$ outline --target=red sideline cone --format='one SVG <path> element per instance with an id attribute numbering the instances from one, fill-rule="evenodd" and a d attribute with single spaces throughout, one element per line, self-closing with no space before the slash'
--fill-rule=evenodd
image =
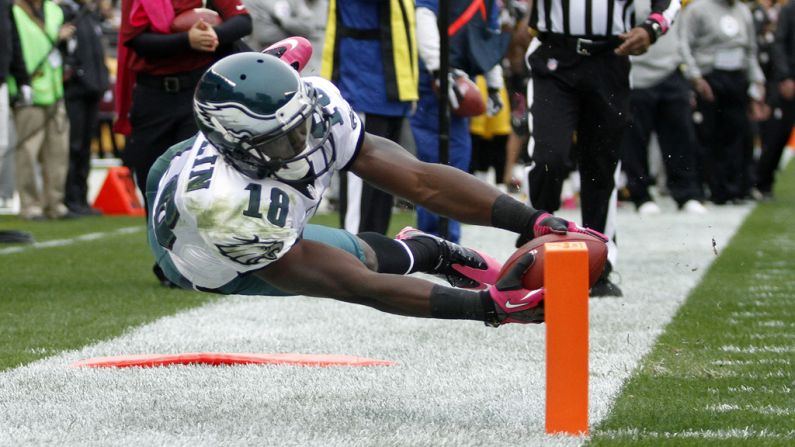
<path id="1" fill-rule="evenodd" d="M 93 207 L 98 209 L 106 215 L 118 215 L 141 216 L 145 216 L 145 211 L 139 200 L 136 192 L 136 188 L 128 168 L 124 167 L 113 167 L 108 170 L 106 178 L 94 202 Z"/>

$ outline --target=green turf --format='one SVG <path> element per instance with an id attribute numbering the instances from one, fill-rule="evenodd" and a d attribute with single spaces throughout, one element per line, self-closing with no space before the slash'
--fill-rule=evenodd
<path id="1" fill-rule="evenodd" d="M 218 299 L 216 295 L 162 288 L 157 282 L 151 270 L 153 261 L 146 244 L 142 218 L 120 217 L 96 217 L 58 221 L 30 222 L 3 215 L 0 219 L 0 228 L 30 231 L 38 243 L 75 238 L 90 233 L 109 233 L 121 229 L 131 229 L 129 233 L 117 232 L 108 237 L 90 241 L 81 241 L 61 247 L 36 248 L 19 244 L 0 244 L 0 363 L 0 370 L 11 368 L 66 350 L 73 349 L 121 334 L 131 328 L 170 314 Z M 395 214 L 389 231 L 394 235 L 402 227 L 413 223 L 413 213 L 403 212 Z M 339 218 L 337 214 L 316 215 L 312 222 L 336 227 Z M 22 248 L 19 253 L 1 253 L 10 248 Z"/>
<path id="2" fill-rule="evenodd" d="M 624 387 L 609 416 L 592 431 L 591 445 L 690 445 L 694 446 L 767 445 L 795 445 L 795 255 L 795 230 L 795 163 L 791 163 L 785 174 L 780 176 L 775 201 L 758 205 L 679 311 L 632 378 Z"/>

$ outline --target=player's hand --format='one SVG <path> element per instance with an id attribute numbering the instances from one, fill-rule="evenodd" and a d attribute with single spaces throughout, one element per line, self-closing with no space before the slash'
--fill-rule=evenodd
<path id="1" fill-rule="evenodd" d="M 494 88 L 489 87 L 486 108 L 486 113 L 489 117 L 497 115 L 502 109 L 504 105 L 500 93 L 500 89 Z"/>
<path id="2" fill-rule="evenodd" d="M 455 81 L 456 78 L 463 77 L 468 77 L 468 75 L 462 70 L 455 68 L 451 68 L 448 74 L 448 98 L 450 105 L 453 109 L 457 109 L 459 106 L 459 101 L 464 95 L 460 90 Z M 434 79 L 433 88 L 435 93 L 439 94 L 440 84 L 440 71 L 434 71 L 433 73 Z"/>
<path id="3" fill-rule="evenodd" d="M 621 56 L 638 55 L 645 53 L 651 45 L 651 38 L 648 32 L 642 27 L 638 26 L 633 28 L 629 31 L 618 36 L 623 42 L 619 47 L 614 50 L 616 54 Z"/>
<path id="4" fill-rule="evenodd" d="M 699 97 L 703 98 L 706 102 L 714 102 L 715 98 L 713 92 L 709 83 L 704 78 L 700 77 L 693 80 L 694 89 Z"/>
<path id="5" fill-rule="evenodd" d="M 73 24 L 69 23 L 65 23 L 60 27 L 58 34 L 59 40 L 64 41 L 69 39 L 76 33 L 76 28 Z"/>
<path id="6" fill-rule="evenodd" d="M 752 121 L 757 122 L 761 122 L 767 120 L 771 115 L 771 110 L 770 106 L 763 101 L 753 100 L 749 104 L 750 110 L 750 117 Z"/>
<path id="7" fill-rule="evenodd" d="M 575 223 L 549 213 L 544 212 L 540 212 L 538 216 L 533 223 L 530 231 L 526 231 L 520 235 L 516 242 L 516 248 L 520 247 L 532 239 L 538 237 L 549 234 L 565 234 L 568 232 L 574 232 L 587 234 L 598 238 L 607 243 L 608 239 L 604 234 L 591 229 L 579 226 Z"/>
<path id="8" fill-rule="evenodd" d="M 213 28 L 202 19 L 200 19 L 188 30 L 188 36 L 191 48 L 198 51 L 209 52 L 214 52 L 218 46 L 218 38 Z"/>
<path id="9" fill-rule="evenodd" d="M 19 89 L 20 93 L 20 99 L 16 106 L 28 106 L 33 104 L 33 90 L 31 86 L 26 84 L 22 84 Z"/>
<path id="10" fill-rule="evenodd" d="M 784 99 L 788 100 L 792 100 L 795 96 L 795 80 L 791 79 L 785 79 L 779 83 L 779 92 Z"/>

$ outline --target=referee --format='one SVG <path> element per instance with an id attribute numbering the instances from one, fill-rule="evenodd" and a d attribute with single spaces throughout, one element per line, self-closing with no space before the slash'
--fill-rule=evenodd
<path id="1" fill-rule="evenodd" d="M 622 291 L 608 278 L 617 254 L 615 243 L 615 177 L 619 168 L 620 148 L 623 131 L 628 121 L 629 105 L 629 55 L 639 55 L 668 30 L 680 7 L 680 0 L 652 0 L 651 14 L 637 27 L 634 22 L 633 0 L 537 0 L 533 3 L 530 24 L 538 36 L 528 48 L 527 59 L 532 79 L 528 86 L 529 125 L 531 134 L 528 144 L 530 161 L 528 179 L 531 206 L 552 212 L 559 209 L 562 184 L 569 174 L 571 161 L 575 161 L 580 171 L 582 217 L 583 225 L 604 233 L 610 238 L 608 262 L 603 275 L 591 289 L 590 296 L 622 296 Z"/>

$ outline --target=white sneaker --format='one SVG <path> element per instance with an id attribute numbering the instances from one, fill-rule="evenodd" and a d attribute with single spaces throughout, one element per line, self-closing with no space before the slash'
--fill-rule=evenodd
<path id="1" fill-rule="evenodd" d="M 708 213 L 707 208 L 701 203 L 695 199 L 691 199 L 684 203 L 681 210 L 689 214 L 704 214 Z"/>
<path id="2" fill-rule="evenodd" d="M 656 215 L 660 214 L 661 210 L 659 206 L 653 201 L 645 201 L 638 209 L 639 214 L 643 216 Z"/>

